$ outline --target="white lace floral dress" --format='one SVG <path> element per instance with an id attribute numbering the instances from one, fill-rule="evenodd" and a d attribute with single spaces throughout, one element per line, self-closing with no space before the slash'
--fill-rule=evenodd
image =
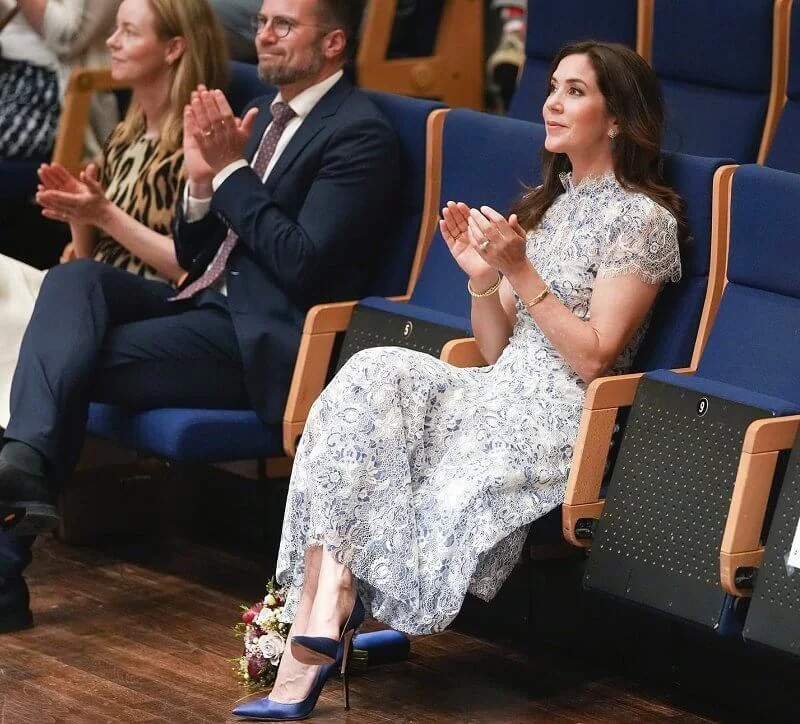
<path id="1" fill-rule="evenodd" d="M 391 627 L 418 636 L 443 630 L 456 617 L 467 591 L 487 600 L 494 596 L 519 558 L 530 523 L 562 503 L 586 387 L 517 301 L 518 318 L 510 342 L 494 365 L 460 370 L 424 353 L 393 347 L 367 349 L 353 356 L 327 387 L 312 408 L 299 448 L 289 488 L 277 569 L 278 581 L 290 588 L 285 618 L 293 620 L 303 581 L 305 548 L 323 544 L 352 570 L 368 613 Z M 611 173 L 572 186 L 569 176 L 562 178 L 566 191 L 550 207 L 537 230 L 527 235 L 527 254 L 554 295 L 578 317 L 586 320 L 596 277 L 634 274 L 651 284 L 680 279 L 680 265 L 675 218 L 648 197 L 622 189 Z M 641 328 L 614 366 L 613 373 L 627 370 L 643 333 Z"/>

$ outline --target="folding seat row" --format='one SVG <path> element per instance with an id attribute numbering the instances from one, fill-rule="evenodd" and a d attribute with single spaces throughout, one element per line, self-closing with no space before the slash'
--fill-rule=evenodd
<path id="1" fill-rule="evenodd" d="M 412 295 L 396 300 L 370 298 L 355 302 L 317 307 L 308 315 L 284 423 L 284 447 L 292 455 L 310 407 L 329 378 L 350 354 L 368 345 L 391 344 L 425 350 L 459 366 L 485 365 L 472 339 L 454 339 L 469 330 L 470 301 L 465 291 L 463 274 L 454 263 L 437 230 Z M 721 235 L 717 229 L 724 217 L 724 189 L 731 172 L 730 160 L 671 154 L 665 160 L 665 178 L 687 201 L 687 215 L 694 239 L 682 255 L 683 281 L 664 290 L 654 310 L 650 327 L 633 367 L 641 371 L 688 364 L 694 350 L 703 347 L 707 325 L 701 325 L 701 317 L 708 317 L 719 301 L 725 256 L 712 242 Z M 435 161 L 442 174 L 437 194 L 441 204 L 452 198 L 474 205 L 485 203 L 503 210 L 508 209 L 524 183 L 536 183 L 540 173 L 538 150 L 544 141 L 544 129 L 539 125 L 462 110 L 436 111 L 432 118 L 436 136 L 441 133 L 441 158 Z M 561 540 L 561 512 L 557 509 L 531 527 L 530 544 L 548 543 Z M 335 351 L 335 334 L 345 332 L 344 343 Z"/>
<path id="2" fill-rule="evenodd" d="M 549 63 L 563 44 L 587 38 L 624 43 L 634 48 L 649 61 L 660 79 L 669 113 L 665 149 L 690 154 L 733 158 L 737 163 L 765 162 L 786 95 L 790 13 L 794 0 L 618 0 L 601 4 L 587 0 L 572 0 L 556 3 L 530 3 L 525 63 L 509 114 L 515 117 L 538 122 L 546 88 Z"/>
<path id="3" fill-rule="evenodd" d="M 538 152 L 544 140 L 544 127 L 465 110 L 446 112 L 430 102 L 382 94 L 371 94 L 397 128 L 405 147 L 408 169 L 406 213 L 375 282 L 372 296 L 361 301 L 317 306 L 308 313 L 283 425 L 283 447 L 280 429 L 260 423 L 254 412 L 182 409 L 137 411 L 101 404 L 91 405 L 88 430 L 95 436 L 114 440 L 129 448 L 168 459 L 186 462 L 212 462 L 277 456 L 284 448 L 292 454 L 311 403 L 346 357 L 362 347 L 393 342 L 457 357 L 458 345 L 445 344 L 448 339 L 462 338 L 470 333 L 469 300 L 463 276 L 441 240 L 436 222 L 439 207 L 450 198 L 473 204 L 487 203 L 505 211 L 525 183 L 530 183 L 538 177 Z M 400 274 L 407 278 L 411 266 L 410 292 L 401 297 L 389 297 L 401 289 L 397 283 Z M 358 322 L 344 337 L 352 317 Z M 395 280 L 391 284 L 384 278 L 387 273 Z M 427 121 L 427 141 L 423 130 Z M 411 252 L 417 251 L 412 265 Z"/>
<path id="4" fill-rule="evenodd" d="M 483 364 L 473 342 L 462 339 L 470 333 L 469 302 L 462 274 L 450 256 L 435 224 L 439 208 L 451 198 L 475 205 L 485 203 L 506 211 L 525 183 L 535 183 L 539 175 L 539 151 L 544 139 L 543 126 L 464 110 L 447 111 L 430 102 L 380 94 L 372 95 L 399 131 L 405 151 L 408 178 L 400 204 L 404 210 L 380 273 L 373 280 L 372 296 L 356 302 L 323 305 L 309 311 L 282 428 L 262 424 L 253 412 L 232 410 L 163 409 L 139 411 L 98 404 L 90 406 L 89 433 L 115 441 L 131 449 L 180 462 L 216 462 L 279 456 L 284 450 L 292 455 L 312 401 L 349 354 L 365 346 L 397 343 L 441 355 L 456 365 Z M 662 293 L 635 367 L 641 370 L 687 364 L 694 348 L 702 310 L 707 317 L 719 296 L 719 264 L 725 262 L 711 244 L 718 215 L 712 207 L 712 187 L 720 184 L 726 160 L 673 155 L 666 160 L 666 178 L 684 196 L 695 241 L 684 255 L 684 281 Z M 533 536 L 551 540 L 561 535 L 557 511 L 533 528 Z M 261 90 L 253 69 L 243 66 L 234 75 L 238 87 L 253 95 Z M 385 298 L 405 288 L 410 269 L 410 280 L 404 297 Z"/>
<path id="5" fill-rule="evenodd" d="M 135 450 L 181 462 L 208 462 L 273 457 L 285 450 L 292 455 L 311 403 L 347 355 L 364 346 L 391 343 L 424 349 L 460 365 L 483 364 L 472 341 L 462 339 L 470 333 L 469 302 L 463 276 L 440 238 L 436 224 L 438 209 L 449 199 L 463 200 L 472 205 L 487 203 L 505 212 L 524 184 L 536 183 L 539 175 L 539 151 L 544 139 L 543 126 L 464 110 L 447 111 L 430 102 L 380 94 L 372 95 L 398 130 L 405 153 L 407 182 L 398 201 L 403 210 L 402 221 L 394 230 L 390 251 L 373 283 L 372 296 L 356 302 L 323 305 L 309 311 L 282 428 L 262 424 L 252 411 L 168 409 L 138 411 L 97 404 L 90 409 L 89 432 Z M 701 318 L 711 318 L 720 294 L 724 254 L 711 243 L 721 232 L 723 216 L 719 209 L 729 171 L 725 160 L 672 155 L 665 160 L 666 178 L 685 199 L 694 241 L 684 255 L 684 281 L 665 290 L 654 311 L 651 326 L 635 365 L 642 370 L 685 365 L 705 340 Z M 251 97 L 261 91 L 254 69 L 243 65 L 233 74 L 238 88 Z M 549 540 L 560 536 L 559 512 L 533 527 L 533 536 Z M 385 298 L 407 288 L 404 297 Z"/>
<path id="6" fill-rule="evenodd" d="M 585 586 L 732 635 L 740 636 L 797 654 L 800 642 L 800 546 L 800 448 L 787 457 L 800 425 L 800 274 L 797 200 L 800 196 L 800 176 L 750 164 L 732 172 L 726 221 L 717 227 L 727 244 L 724 290 L 717 308 L 706 309 L 707 342 L 697 348 L 690 369 L 653 371 L 642 376 L 597 381 L 589 388 L 579 441 L 592 465 L 575 464 L 570 477 L 563 513 L 564 534 L 573 544 L 593 547 L 584 575 Z M 630 405 L 630 414 L 608 482 L 605 501 L 599 500 L 608 436 L 619 408 Z"/>

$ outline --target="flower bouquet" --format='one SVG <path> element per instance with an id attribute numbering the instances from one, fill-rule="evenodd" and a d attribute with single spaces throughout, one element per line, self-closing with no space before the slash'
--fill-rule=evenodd
<path id="1" fill-rule="evenodd" d="M 281 621 L 287 593 L 272 579 L 267 584 L 264 598 L 250 607 L 242 606 L 241 621 L 234 626 L 234 633 L 244 641 L 243 655 L 234 660 L 234 670 L 238 678 L 245 687 L 251 690 L 270 686 L 274 683 L 282 654 L 287 644 L 287 636 L 291 625 Z"/>

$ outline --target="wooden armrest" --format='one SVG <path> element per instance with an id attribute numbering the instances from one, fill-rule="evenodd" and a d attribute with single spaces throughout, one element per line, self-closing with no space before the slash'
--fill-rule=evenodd
<path id="1" fill-rule="evenodd" d="M 84 143 L 84 133 L 89 121 L 91 99 L 94 93 L 103 92 L 125 87 L 125 84 L 114 80 L 108 68 L 77 68 L 72 71 L 63 100 L 61 113 L 52 157 L 53 161 L 61 164 L 74 175 L 78 175 L 82 166 Z"/>
<path id="2" fill-rule="evenodd" d="M 475 367 L 486 366 L 486 362 L 481 353 L 474 337 L 451 340 L 444 345 L 440 355 L 440 359 L 457 367 Z"/>
<path id="3" fill-rule="evenodd" d="M 283 419 L 283 443 L 286 454 L 293 458 L 296 451 L 296 443 L 302 433 L 310 408 L 325 386 L 336 336 L 347 329 L 357 302 L 349 301 L 314 306 L 307 313 Z"/>
<path id="4" fill-rule="evenodd" d="M 304 325 L 303 334 L 321 334 L 333 332 L 343 332 L 348 328 L 353 312 L 358 303 L 357 301 L 343 301 L 345 302 L 328 303 L 314 306 L 307 313 Z M 388 297 L 388 301 L 407 302 L 410 297 L 406 295 L 394 297 Z"/>
<path id="5" fill-rule="evenodd" d="M 603 409 L 613 407 L 625 407 L 631 405 L 643 373 L 631 373 L 595 379 L 588 387 L 584 404 L 584 409 Z M 693 374 L 696 370 L 691 367 L 674 369 L 671 371 L 677 374 Z"/>
<path id="6" fill-rule="evenodd" d="M 764 548 L 760 541 L 767 504 L 771 490 L 779 452 L 793 446 L 800 424 L 800 415 L 773 419 L 757 420 L 747 428 L 720 550 L 720 576 L 723 589 L 734 596 L 751 596 L 751 590 L 736 587 L 736 572 L 741 567 L 759 567 L 763 558 Z"/>
<path id="7" fill-rule="evenodd" d="M 358 301 L 345 301 L 314 306 L 307 313 L 283 419 L 283 443 L 285 452 L 291 457 L 295 455 L 297 441 L 302 433 L 311 406 L 321 392 L 325 385 L 337 334 L 346 331 Z M 388 298 L 392 301 L 408 302 L 408 295 Z"/>
<path id="8" fill-rule="evenodd" d="M 323 334 L 333 332 L 341 332 L 346 330 L 348 326 L 357 302 L 353 301 L 341 302 L 317 305 L 311 308 L 306 315 L 303 332 L 304 336 L 308 334 Z"/>
<path id="9" fill-rule="evenodd" d="M 581 519 L 598 519 L 605 503 L 600 499 L 600 491 L 611 441 L 619 409 L 631 406 L 642 377 L 642 372 L 596 379 L 588 387 L 573 456 L 562 511 L 562 532 L 566 540 L 577 547 L 589 548 L 592 540 L 575 537 L 575 525 Z M 694 368 L 681 368 L 672 371 L 681 374 L 690 374 L 694 372 Z"/>

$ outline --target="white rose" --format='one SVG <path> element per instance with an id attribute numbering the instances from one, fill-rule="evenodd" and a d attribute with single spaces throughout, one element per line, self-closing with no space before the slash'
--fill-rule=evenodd
<path id="1" fill-rule="evenodd" d="M 259 611 L 254 623 L 259 627 L 264 627 L 270 619 L 272 614 L 271 610 L 265 607 Z"/>
<path id="2" fill-rule="evenodd" d="M 274 666 L 278 663 L 285 647 L 285 641 L 281 636 L 275 633 L 269 633 L 259 638 L 259 648 L 263 657 L 269 660 Z"/>
<path id="3" fill-rule="evenodd" d="M 277 601 L 276 601 L 275 597 L 271 594 L 267 594 L 267 595 L 264 600 L 265 605 L 271 607 L 275 605 Z"/>

